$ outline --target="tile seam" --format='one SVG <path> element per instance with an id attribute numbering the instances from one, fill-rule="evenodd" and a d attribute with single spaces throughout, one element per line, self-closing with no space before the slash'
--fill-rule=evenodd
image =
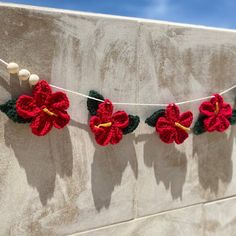
<path id="1" fill-rule="evenodd" d="M 151 218 L 161 215 L 167 214 L 173 212 L 178 211 L 196 206 L 202 206 L 209 205 L 215 203 L 221 202 L 225 200 L 228 200 L 236 198 L 236 195 L 232 195 L 227 197 L 226 197 L 208 201 L 195 203 L 190 205 L 182 206 L 184 207 L 175 208 L 168 210 L 160 212 L 153 214 L 148 215 L 139 217 L 124 221 L 119 221 L 121 222 L 114 223 L 104 226 L 96 228 L 92 228 L 88 230 L 83 231 L 79 231 L 76 233 L 70 234 L 67 236 L 72 236 L 81 235 L 92 232 L 95 232 L 104 229 L 108 229 L 113 227 L 116 226 L 127 224 Z"/>

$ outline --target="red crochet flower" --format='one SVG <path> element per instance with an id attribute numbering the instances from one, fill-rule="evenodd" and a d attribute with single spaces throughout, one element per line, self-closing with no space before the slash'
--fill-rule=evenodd
<path id="1" fill-rule="evenodd" d="M 46 81 L 42 80 L 36 84 L 33 90 L 33 96 L 23 95 L 19 97 L 16 103 L 16 109 L 18 114 L 23 118 L 28 119 L 32 119 L 31 125 L 32 132 L 36 135 L 41 136 L 46 135 L 50 131 L 53 126 L 58 129 L 62 128 L 68 124 L 70 117 L 65 110 L 69 108 L 69 101 L 65 93 L 59 92 L 52 93 L 51 87 L 49 85 Z"/>
<path id="2" fill-rule="evenodd" d="M 90 119 L 90 127 L 92 131 L 95 135 L 96 142 L 101 145 L 105 146 L 109 144 L 115 144 L 119 143 L 122 138 L 123 134 L 122 129 L 126 128 L 129 124 L 129 118 L 126 112 L 122 111 L 118 111 L 114 113 L 113 112 L 113 106 L 111 102 L 107 99 L 102 103 L 100 103 L 97 112 L 96 116 L 92 116 Z"/>
<path id="3" fill-rule="evenodd" d="M 209 132 L 215 131 L 222 132 L 226 130 L 230 125 L 230 123 L 228 119 L 232 116 L 232 109 L 230 105 L 230 104 L 224 102 L 224 100 L 222 96 L 218 94 L 215 94 L 213 98 L 212 98 L 208 101 L 202 103 L 199 108 L 200 113 L 206 116 L 204 120 L 204 125 L 205 129 Z"/>
<path id="4" fill-rule="evenodd" d="M 188 111 L 183 113 L 180 116 L 180 112 L 178 107 L 174 104 L 169 104 L 171 105 L 168 105 L 165 111 L 165 116 L 160 117 L 157 122 L 156 125 L 156 130 L 159 134 L 161 140 L 166 143 L 171 143 L 175 142 L 179 144 L 183 143 L 186 138 L 188 137 L 188 133 L 186 132 L 190 130 L 189 128 L 193 120 L 193 116 L 192 112 Z"/>

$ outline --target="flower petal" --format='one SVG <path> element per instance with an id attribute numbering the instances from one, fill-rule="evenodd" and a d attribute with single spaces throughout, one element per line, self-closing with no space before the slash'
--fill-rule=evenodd
<path id="1" fill-rule="evenodd" d="M 179 119 L 180 112 L 178 106 L 177 106 L 174 104 L 169 104 L 166 109 L 165 114 L 167 119 L 174 122 L 178 121 Z"/>
<path id="2" fill-rule="evenodd" d="M 95 135 L 95 139 L 97 143 L 98 144 L 102 146 L 105 146 L 109 144 L 112 136 L 111 129 L 107 129 L 106 131 L 104 128 L 103 132 L 99 132 L 101 133 Z"/>
<path id="3" fill-rule="evenodd" d="M 119 143 L 123 136 L 122 130 L 118 128 L 113 126 L 111 129 L 112 136 L 110 140 L 110 143 L 114 145 L 115 144 Z"/>
<path id="4" fill-rule="evenodd" d="M 41 111 L 36 105 L 34 99 L 32 97 L 25 95 L 21 95 L 17 100 L 16 104 L 16 108 L 18 115 L 25 119 L 32 118 L 38 115 Z"/>
<path id="5" fill-rule="evenodd" d="M 59 111 L 58 113 L 57 111 L 57 116 L 54 118 L 53 123 L 54 127 L 58 129 L 60 129 L 64 127 L 69 123 L 70 119 L 70 118 L 69 114 L 65 111 Z"/>
<path id="6" fill-rule="evenodd" d="M 160 138 L 163 142 L 168 143 L 173 143 L 175 139 L 176 133 L 176 128 L 171 124 L 173 123 L 169 121 L 164 117 L 160 117 L 157 122 L 156 125 L 156 129 L 157 133 L 159 133 Z"/>
<path id="7" fill-rule="evenodd" d="M 114 133 L 110 131 L 112 130 L 111 127 L 107 127 L 109 128 L 99 128 L 95 134 L 95 138 L 96 142 L 100 145 L 105 146 L 109 144 L 113 134 Z"/>
<path id="8" fill-rule="evenodd" d="M 113 120 L 114 124 L 113 124 L 114 126 L 119 128 L 122 129 L 126 128 L 129 124 L 129 118 L 127 113 L 123 111 L 118 111 L 114 113 L 113 116 Z"/>
<path id="9" fill-rule="evenodd" d="M 217 115 L 219 116 L 213 116 L 205 119 L 204 122 L 205 129 L 209 132 L 217 131 L 219 132 L 223 132 L 230 126 L 230 122 L 229 121 L 226 117 L 222 115 Z"/>
<path id="10" fill-rule="evenodd" d="M 177 127 L 176 130 L 177 132 L 176 133 L 175 140 L 176 144 L 180 144 L 184 142 L 188 137 L 189 136 L 187 132 Z"/>
<path id="11" fill-rule="evenodd" d="M 47 134 L 51 129 L 53 125 L 53 121 L 52 123 L 53 118 L 44 113 L 41 113 L 41 114 L 35 117 L 32 122 L 30 126 L 32 130 L 32 134 L 33 133 L 38 136 L 43 136 Z"/>
<path id="12" fill-rule="evenodd" d="M 98 144 L 104 146 L 108 145 L 110 143 L 111 139 L 114 134 L 114 131 L 112 131 L 113 127 L 97 127 L 100 123 L 101 125 L 101 119 L 97 116 L 92 116 L 90 119 L 90 120 L 89 124 L 92 131 L 95 135 L 95 139 Z"/>
<path id="13" fill-rule="evenodd" d="M 192 112 L 188 111 L 183 113 L 180 115 L 179 123 L 184 126 L 186 127 L 190 127 L 190 124 L 191 126 L 193 120 L 193 116 Z"/>
<path id="14" fill-rule="evenodd" d="M 204 122 L 204 126 L 207 131 L 210 132 L 216 131 L 221 124 L 220 125 L 220 121 L 219 116 L 213 115 L 215 116 L 211 116 L 205 119 Z"/>
<path id="15" fill-rule="evenodd" d="M 96 134 L 98 132 L 100 131 L 98 130 L 103 130 L 103 127 L 98 128 L 97 126 L 100 124 L 101 124 L 101 119 L 97 116 L 92 116 L 90 119 L 89 124 L 92 131 L 93 132 Z"/>
<path id="16" fill-rule="evenodd" d="M 49 85 L 47 81 L 43 80 L 39 82 L 35 85 L 35 86 L 33 90 L 33 95 L 36 103 L 38 107 L 40 107 L 46 104 L 45 103 L 45 102 L 47 99 L 52 93 L 51 87 Z"/>
<path id="17" fill-rule="evenodd" d="M 69 102 L 68 98 L 66 94 L 62 92 L 57 92 L 53 93 L 50 97 L 49 95 L 45 103 L 46 107 L 59 110 L 65 110 L 69 108 Z"/>
<path id="18" fill-rule="evenodd" d="M 217 101 L 220 107 L 223 103 L 224 101 L 224 100 L 222 96 L 218 94 L 214 94 L 214 96 L 215 97 L 211 98 L 210 103 L 212 103 L 214 106 L 214 108 Z"/>
<path id="19" fill-rule="evenodd" d="M 218 118 L 220 120 L 220 124 L 217 128 L 216 130 L 219 132 L 224 132 L 227 128 L 228 130 L 228 128 L 230 125 L 230 123 L 228 119 L 224 116 L 219 115 Z"/>
<path id="20" fill-rule="evenodd" d="M 227 118 L 230 118 L 231 117 L 233 113 L 231 105 L 227 103 L 223 103 L 220 109 L 219 113 Z"/>
<path id="21" fill-rule="evenodd" d="M 164 142 L 170 144 L 168 143 L 173 143 L 175 141 L 176 133 L 176 129 L 173 127 L 167 127 L 160 130 L 159 128 L 159 133 L 160 139 Z"/>
<path id="22" fill-rule="evenodd" d="M 100 115 L 101 119 L 105 120 L 110 118 L 112 115 L 113 111 L 113 107 L 112 102 L 107 99 L 105 99 L 105 101 L 99 104 L 99 106 L 97 112 L 97 113 L 99 117 Z"/>
<path id="23" fill-rule="evenodd" d="M 172 122 L 168 120 L 164 117 L 161 117 L 157 120 L 156 125 L 157 132 L 160 132 L 157 130 L 170 127 L 174 127 Z"/>
<path id="24" fill-rule="evenodd" d="M 207 101 L 205 102 L 204 102 L 200 105 L 199 109 L 200 113 L 207 116 L 211 116 L 215 115 L 215 104 L 214 106 L 211 102 Z"/>

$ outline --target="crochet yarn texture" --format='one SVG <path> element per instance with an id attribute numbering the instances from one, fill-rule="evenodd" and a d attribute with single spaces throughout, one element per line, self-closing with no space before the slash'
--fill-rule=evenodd
<path id="1" fill-rule="evenodd" d="M 146 119 L 146 123 L 151 126 L 155 126 L 156 130 L 156 131 L 159 135 L 160 139 L 164 142 L 169 144 L 175 142 L 176 144 L 180 144 L 184 142 L 188 137 L 188 131 L 190 131 L 190 124 L 191 126 L 193 120 L 193 116 L 192 112 L 188 111 L 181 114 L 179 108 L 174 104 L 169 104 L 165 110 L 160 110 L 156 112 L 148 118 Z"/>
<path id="2" fill-rule="evenodd" d="M 233 114 L 232 108 L 230 104 L 224 102 L 224 100 L 222 96 L 218 94 L 215 94 L 213 98 L 210 99 L 210 101 L 206 101 L 201 104 L 199 108 L 200 114 L 204 116 L 206 118 L 203 118 L 204 129 L 209 132 L 217 131 L 220 132 L 224 132 L 230 125 L 230 120 Z"/>
<path id="3" fill-rule="evenodd" d="M 23 95 L 19 97 L 16 103 L 16 108 L 18 115 L 26 119 L 32 119 L 30 126 L 33 133 L 38 136 L 43 136 L 47 134 L 51 130 L 53 126 L 58 129 L 65 127 L 70 121 L 70 117 L 66 111 L 69 107 L 69 101 L 65 93 L 61 92 L 57 92 L 53 93 L 50 86 L 46 81 L 42 80 L 36 84 L 36 85 L 33 89 L 33 96 Z"/>
<path id="4" fill-rule="evenodd" d="M 8 118 L 17 123 L 30 123 L 31 121 L 31 119 L 25 119 L 18 115 L 17 111 L 16 110 L 16 102 L 17 100 L 15 99 L 13 99 L 8 101 L 4 104 L 0 105 L 0 110 L 8 116 Z"/>
<path id="5" fill-rule="evenodd" d="M 88 98 L 87 105 L 88 109 L 90 113 L 91 117 L 89 123 L 91 130 L 94 133 L 96 142 L 101 146 L 105 146 L 109 144 L 115 144 L 119 143 L 124 135 L 132 132 L 138 127 L 140 120 L 138 116 L 129 115 L 124 111 L 119 111 L 113 112 L 114 108 L 112 103 L 109 99 L 104 99 L 102 95 L 92 89 L 89 94 L 90 97 L 94 97 L 105 101 L 104 102 L 96 101 Z"/>

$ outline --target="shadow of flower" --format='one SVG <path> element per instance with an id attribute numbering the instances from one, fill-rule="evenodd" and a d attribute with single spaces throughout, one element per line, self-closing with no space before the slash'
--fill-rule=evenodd
<path id="1" fill-rule="evenodd" d="M 145 141 L 144 148 L 144 161 L 145 165 L 149 167 L 153 167 L 157 184 L 163 183 L 166 189 L 170 191 L 172 198 L 175 199 L 179 198 L 182 199 L 183 186 L 185 182 L 187 167 L 187 159 L 185 153 L 179 151 L 175 146 L 175 144 L 166 144 L 161 141 L 156 133 L 156 132 L 152 134 L 142 135 L 137 138 Z"/>

